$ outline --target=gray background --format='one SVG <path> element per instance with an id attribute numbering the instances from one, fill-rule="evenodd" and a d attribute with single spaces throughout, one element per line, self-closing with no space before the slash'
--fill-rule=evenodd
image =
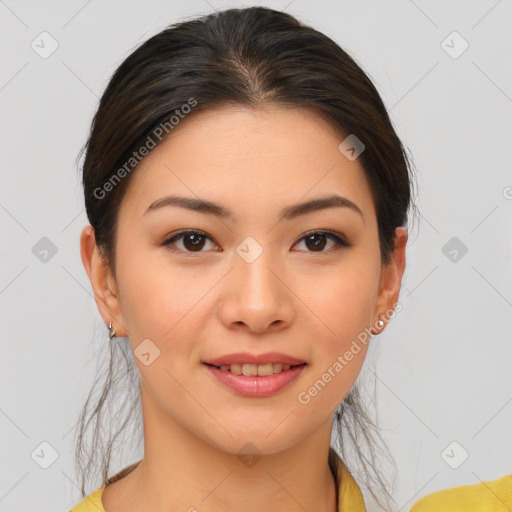
<path id="1" fill-rule="evenodd" d="M 373 80 L 383 98 L 398 133 L 413 154 L 418 173 L 418 203 L 422 216 L 411 227 L 401 301 L 404 307 L 381 336 L 374 338 L 379 413 L 385 436 L 400 472 L 395 496 L 401 510 L 406 510 L 421 496 L 446 487 L 491 480 L 512 472 L 511 277 L 511 239 L 512 175 L 510 171 L 512 130 L 511 0 L 467 1 L 289 1 L 224 3 L 212 1 L 72 1 L 48 2 L 0 0 L 1 72 L 0 76 L 1 154 L 0 220 L 2 231 L 0 278 L 0 305 L 2 332 L 0 433 L 1 439 L 0 511 L 67 511 L 79 498 L 73 467 L 73 429 L 94 375 L 95 351 L 106 347 L 108 333 L 97 310 L 79 253 L 79 234 L 87 222 L 75 159 L 87 136 L 92 116 L 110 75 L 135 46 L 168 25 L 185 17 L 231 6 L 264 5 L 289 12 L 333 38 L 353 56 Z M 58 42 L 58 49 L 45 60 L 30 46 L 45 30 Z M 57 252 L 42 262 L 37 250 L 49 245 L 48 238 Z M 470 46 L 455 59 L 464 42 L 449 35 L 456 30 Z M 58 458 L 45 470 L 39 464 L 49 461 L 54 449 Z M 125 458 L 116 465 L 116 470 L 128 464 Z M 461 464 L 465 451 L 470 456 Z"/>

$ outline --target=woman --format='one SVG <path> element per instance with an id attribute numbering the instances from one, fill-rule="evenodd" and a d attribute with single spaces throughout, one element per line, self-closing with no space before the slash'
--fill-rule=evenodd
<path id="1" fill-rule="evenodd" d="M 364 363 L 371 337 L 382 332 L 399 307 L 399 291 L 404 268 L 412 180 L 409 162 L 375 87 L 351 57 L 329 38 L 282 12 L 257 7 L 224 11 L 169 27 L 145 42 L 118 67 L 101 100 L 86 147 L 82 178 L 89 224 L 81 232 L 81 255 L 100 312 L 112 339 L 111 358 L 117 345 L 124 343 L 128 364 L 136 364 L 144 438 L 143 458 L 108 479 L 111 442 L 102 453 L 103 485 L 84 499 L 73 511 L 180 510 L 365 511 L 363 496 L 344 459 L 350 441 L 365 471 L 364 483 L 383 508 L 389 509 L 390 491 L 373 464 L 378 436 L 361 403 L 355 383 Z M 112 363 L 103 393 L 92 414 L 83 413 L 77 452 L 85 497 L 85 478 L 96 454 L 84 457 L 83 439 L 88 423 L 99 420 L 114 383 Z M 339 454 L 330 444 L 333 425 L 339 432 Z M 139 412 L 122 405 L 129 421 Z"/>

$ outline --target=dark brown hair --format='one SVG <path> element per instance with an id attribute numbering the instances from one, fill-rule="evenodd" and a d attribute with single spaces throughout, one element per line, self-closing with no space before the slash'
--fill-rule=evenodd
<path id="1" fill-rule="evenodd" d="M 330 38 L 286 13 L 262 7 L 229 9 L 171 25 L 140 45 L 118 67 L 107 85 L 93 120 L 89 137 L 80 154 L 85 153 L 82 178 L 87 216 L 94 229 L 97 246 L 115 277 L 116 229 L 120 204 L 141 159 L 141 147 L 154 148 L 172 134 L 172 129 L 181 119 L 210 108 L 236 104 L 257 109 L 272 105 L 285 108 L 308 107 L 337 128 L 341 134 L 354 135 L 365 145 L 359 157 L 370 187 L 376 209 L 381 263 L 387 266 L 394 247 L 395 227 L 407 226 L 413 181 L 411 160 L 394 130 L 386 109 L 373 83 L 353 58 Z M 108 475 L 113 444 L 129 422 L 141 416 L 137 372 L 130 350 L 111 342 L 109 367 L 100 371 L 106 376 L 99 397 L 94 398 L 92 388 L 80 418 L 76 455 L 77 466 L 81 476 L 81 490 L 84 498 L 86 481 L 96 463 L 101 467 L 103 485 L 119 478 L 134 468 L 134 464 L 109 480 Z M 348 467 L 360 466 L 362 483 L 373 493 L 380 490 L 387 500 L 391 495 L 376 465 L 386 455 L 383 449 L 377 461 L 377 444 L 384 446 L 376 425 L 370 418 L 359 395 L 358 387 L 354 386 L 337 409 L 333 425 L 338 428 L 340 452 Z M 102 419 L 106 412 L 109 396 L 115 396 L 117 385 L 126 391 L 128 385 L 133 392 L 130 407 L 120 407 L 115 419 L 124 418 L 115 434 L 103 444 Z M 91 424 L 94 428 L 90 450 L 85 449 L 85 436 Z M 118 370 L 120 360 L 126 364 L 124 370 Z M 348 461 L 349 444 L 354 454 Z"/>

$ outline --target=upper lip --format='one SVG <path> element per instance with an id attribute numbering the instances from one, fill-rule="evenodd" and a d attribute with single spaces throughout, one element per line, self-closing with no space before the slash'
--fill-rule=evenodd
<path id="1" fill-rule="evenodd" d="M 252 364 L 261 365 L 273 363 L 279 363 L 286 364 L 291 366 L 305 363 L 305 361 L 288 355 L 276 352 L 268 352 L 270 353 L 259 354 L 259 355 L 248 353 L 235 353 L 226 355 L 216 358 L 203 361 L 203 363 L 218 366 L 236 364 Z"/>

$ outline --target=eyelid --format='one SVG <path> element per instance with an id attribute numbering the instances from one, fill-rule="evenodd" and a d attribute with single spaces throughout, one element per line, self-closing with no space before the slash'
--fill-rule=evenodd
<path id="1" fill-rule="evenodd" d="M 342 242 L 348 246 L 350 246 L 350 245 L 345 236 L 345 235 L 339 232 L 334 231 L 326 229 L 313 229 L 303 234 L 299 240 L 301 240 L 304 238 L 314 234 L 322 234 L 327 236 L 329 235 L 338 239 Z"/>

